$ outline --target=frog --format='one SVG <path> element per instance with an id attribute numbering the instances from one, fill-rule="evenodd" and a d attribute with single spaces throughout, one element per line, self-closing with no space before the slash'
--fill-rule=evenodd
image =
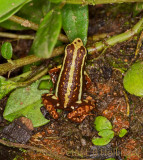
<path id="1" fill-rule="evenodd" d="M 90 113 L 95 107 L 95 105 L 94 101 L 88 100 L 83 100 L 83 90 L 85 87 L 84 82 L 85 78 L 88 86 L 89 87 L 90 82 L 89 78 L 84 70 L 85 66 L 85 60 L 87 55 L 87 51 L 83 44 L 82 40 L 80 38 L 76 38 L 73 42 L 67 45 L 65 49 L 65 53 L 62 66 L 60 69 L 59 75 L 56 83 L 55 94 L 47 93 L 43 94 L 42 97 L 42 102 L 45 108 L 50 115 L 55 120 L 59 118 L 59 113 L 58 115 L 57 109 L 61 109 L 67 111 L 68 111 L 67 118 L 72 121 L 74 122 L 81 123 Z M 55 68 L 57 69 L 53 69 L 50 73 L 51 75 L 59 70 L 59 68 Z"/>

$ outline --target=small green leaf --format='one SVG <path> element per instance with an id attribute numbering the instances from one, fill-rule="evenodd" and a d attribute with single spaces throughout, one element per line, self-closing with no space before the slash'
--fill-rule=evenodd
<path id="1" fill-rule="evenodd" d="M 39 90 L 37 89 L 40 82 L 42 80 L 50 79 L 50 76 L 44 76 L 42 79 L 37 81 L 29 86 L 21 88 L 16 89 L 14 92 L 12 92 L 7 102 L 5 110 L 3 115 L 5 119 L 9 121 L 13 121 L 16 117 L 17 118 L 21 116 L 24 116 L 32 120 L 33 126 L 36 127 L 43 125 L 49 122 L 47 119 L 45 119 L 40 110 L 41 105 L 42 107 L 41 99 L 41 95 L 50 91 L 48 90 Z"/>
<path id="2" fill-rule="evenodd" d="M 121 129 L 119 133 L 119 137 L 122 137 L 126 135 L 127 131 L 126 129 Z"/>
<path id="3" fill-rule="evenodd" d="M 93 138 L 92 141 L 93 144 L 96 145 L 101 146 L 106 145 L 111 141 L 110 138 Z"/>
<path id="4" fill-rule="evenodd" d="M 110 121 L 106 118 L 102 116 L 98 116 L 98 118 L 97 116 L 94 122 L 95 128 L 97 131 L 101 131 L 107 129 L 112 129 L 112 126 Z"/>
<path id="5" fill-rule="evenodd" d="M 10 42 L 5 42 L 1 47 L 1 53 L 4 58 L 8 60 L 11 59 L 13 51 L 12 46 Z"/>
<path id="6" fill-rule="evenodd" d="M 46 58 L 50 58 L 52 56 L 52 52 L 55 45 L 57 41 L 57 39 L 61 29 L 62 20 L 61 19 L 61 13 L 59 9 L 55 10 L 52 10 L 46 15 L 41 23 L 37 32 L 36 35 L 35 39 L 32 46 L 31 53 L 33 52 L 33 53 L 39 57 Z"/>
<path id="7" fill-rule="evenodd" d="M 113 158 L 107 158 L 109 159 L 104 159 L 107 160 L 116 160 Z"/>
<path id="8" fill-rule="evenodd" d="M 7 81 L 4 77 L 0 76 L 0 99 L 1 99 L 5 96 L 11 91 L 16 88 L 16 83 L 12 81 L 8 80 Z"/>
<path id="9" fill-rule="evenodd" d="M 14 14 L 15 13 L 20 9 L 28 2 L 31 0 L 11 0 L 13 1 L 9 0 L 4 1 L 6 0 L 0 0 L 0 5 L 1 3 L 0 8 L 0 22 L 4 21 Z"/>
<path id="10" fill-rule="evenodd" d="M 135 5 L 133 9 L 134 16 L 135 16 L 140 13 L 143 9 L 143 3 L 142 2 L 140 3 L 135 3 Z"/>
<path id="11" fill-rule="evenodd" d="M 141 62 L 138 62 L 132 65 L 128 71 L 126 73 L 123 80 L 123 84 L 125 89 L 131 94 L 133 94 L 137 96 L 143 96 L 143 61 L 139 61 Z"/>
<path id="12" fill-rule="evenodd" d="M 112 139 L 114 136 L 114 131 L 107 129 L 101 131 L 97 134 L 100 136 L 104 138 L 107 138 Z"/>
<path id="13" fill-rule="evenodd" d="M 51 90 L 49 89 L 53 88 L 53 84 L 51 80 L 44 80 L 40 82 L 38 89 L 42 90 L 44 89 Z"/>
<path id="14" fill-rule="evenodd" d="M 86 45 L 87 39 L 88 23 L 88 8 L 87 4 L 86 6 L 78 5 L 68 4 L 64 6 L 62 12 L 62 16 L 63 28 L 67 35 L 71 43 L 75 38 L 81 38 L 84 44 L 85 45 Z"/>

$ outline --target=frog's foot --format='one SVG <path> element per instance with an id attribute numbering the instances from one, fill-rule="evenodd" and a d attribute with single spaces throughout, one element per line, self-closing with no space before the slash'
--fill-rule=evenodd
<path id="1" fill-rule="evenodd" d="M 56 108 L 57 105 L 59 105 L 59 103 L 58 99 L 55 95 L 51 94 L 45 94 L 43 95 L 42 96 L 42 101 L 44 105 L 44 106 L 48 112 L 54 119 L 58 119 L 59 116 L 55 108 Z"/>
<path id="2" fill-rule="evenodd" d="M 82 101 L 77 101 L 74 106 L 76 106 L 74 110 L 68 114 L 67 118 L 68 116 L 68 120 L 69 119 L 72 121 L 80 123 L 86 118 L 86 116 L 90 115 L 89 112 L 95 108 L 95 105 L 91 102 L 84 100 L 86 101 L 80 102 Z"/>

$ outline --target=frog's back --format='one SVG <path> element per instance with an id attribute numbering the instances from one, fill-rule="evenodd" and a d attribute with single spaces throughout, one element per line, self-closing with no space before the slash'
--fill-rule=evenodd
<path id="1" fill-rule="evenodd" d="M 67 45 L 66 49 L 65 50 L 65 55 L 63 63 L 59 77 L 57 82 L 56 93 L 55 93 L 57 97 L 58 97 L 60 102 L 64 109 L 72 105 L 72 103 L 77 102 L 75 101 L 81 100 L 83 85 L 83 71 L 85 60 L 85 59 L 87 52 L 82 42 L 79 38 L 76 38 L 71 44 Z"/>

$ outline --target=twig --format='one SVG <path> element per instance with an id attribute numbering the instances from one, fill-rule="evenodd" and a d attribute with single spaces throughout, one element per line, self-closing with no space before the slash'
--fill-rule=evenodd
<path id="1" fill-rule="evenodd" d="M 14 16 L 12 16 L 8 19 L 19 24 L 25 27 L 27 27 L 37 31 L 39 27 L 39 25 L 35 23 L 34 23 L 31 21 L 25 19 L 18 16 L 12 15 Z M 65 43 L 68 43 L 69 41 L 67 37 L 68 36 L 63 35 L 65 34 L 60 33 L 58 39 L 59 40 Z"/>
<path id="2" fill-rule="evenodd" d="M 10 142 L 0 139 L 0 143 L 6 146 L 10 147 L 14 147 L 19 148 L 28 149 L 42 153 L 45 153 L 46 155 L 59 160 L 60 159 L 67 160 L 71 160 L 73 159 L 57 154 L 57 153 L 52 151 L 51 149 L 51 151 L 48 149 L 47 148 L 45 149 L 40 148 L 28 145 L 16 143 Z"/>
<path id="3" fill-rule="evenodd" d="M 65 0 L 66 3 L 73 4 L 92 4 L 93 5 L 97 4 L 101 4 L 116 3 L 131 2 L 143 2 L 143 0 L 101 0 L 103 1 L 99 0 Z"/>
<path id="4" fill-rule="evenodd" d="M 19 35 L 11 33 L 4 32 L 0 32 L 0 37 L 14 38 L 17 39 L 34 39 L 35 36 L 29 35 Z"/>
<path id="5" fill-rule="evenodd" d="M 29 80 L 28 80 L 24 82 L 17 82 L 17 87 L 23 87 L 28 85 L 32 83 L 33 82 L 34 82 L 39 79 L 43 76 L 48 72 L 49 68 L 48 67 L 46 68 L 38 74 Z"/>
<path id="6" fill-rule="evenodd" d="M 143 29 L 143 17 L 133 28 L 123 33 L 112 37 L 107 39 L 105 44 L 104 42 L 99 42 L 95 43 L 93 47 L 88 47 L 87 49 L 89 54 L 93 54 L 104 49 L 104 47 L 107 47 L 106 44 L 108 44 L 108 47 L 111 46 L 116 45 L 114 44 L 120 43 L 129 39 L 138 33 Z M 11 70 L 13 70 L 19 67 L 36 62 L 42 60 L 42 59 L 37 57 L 33 55 L 32 56 L 28 56 L 17 60 L 13 60 L 13 61 L 15 64 L 16 65 L 12 65 L 9 63 L 0 64 L 0 75 L 2 75 L 6 73 Z M 53 50 L 52 57 L 57 56 L 63 53 L 64 51 L 64 46 L 65 48 L 64 44 L 63 46 L 58 47 Z M 51 58 L 50 56 L 47 58 Z"/>
<path id="7" fill-rule="evenodd" d="M 42 58 L 37 57 L 34 55 L 29 55 L 31 56 L 26 56 L 26 57 L 15 60 L 13 60 L 14 65 L 13 65 L 10 63 L 8 63 L 0 64 L 0 75 L 6 74 L 8 71 L 11 71 L 15 69 L 29 64 L 42 60 Z M 64 46 L 61 46 L 56 48 L 53 50 L 52 56 L 54 56 L 52 57 L 57 56 L 63 53 L 64 51 Z"/>
<path id="8" fill-rule="evenodd" d="M 95 58 L 92 59 L 87 62 L 93 62 L 97 60 L 102 58 L 102 56 L 109 47 L 106 46 L 100 55 Z"/>
<path id="9" fill-rule="evenodd" d="M 127 107 L 127 116 L 129 116 L 130 112 L 129 100 L 127 95 L 123 90 L 123 92 L 125 99 Z"/>
<path id="10" fill-rule="evenodd" d="M 31 56 L 27 56 L 23 58 L 21 58 L 17 60 L 13 60 L 14 65 L 13 65 L 10 63 L 8 63 L 0 64 L 0 75 L 2 75 L 8 72 L 9 71 L 13 70 L 22 66 L 36 62 L 42 60 L 42 59 L 37 57 L 33 55 L 29 55 Z"/>
<path id="11" fill-rule="evenodd" d="M 107 46 L 112 46 L 118 43 L 124 42 L 125 41 L 129 39 L 138 33 L 143 29 L 143 18 L 141 19 L 140 20 L 136 25 L 135 24 L 133 28 L 125 32 L 120 34 L 107 39 L 106 42 L 106 44 L 105 43 L 101 41 L 94 44 L 93 43 L 93 47 L 89 47 L 87 48 L 89 53 L 89 54 L 93 54 L 97 52 L 98 51 L 99 51 L 103 50 L 106 45 L 107 44 L 109 45 Z"/>
<path id="12" fill-rule="evenodd" d="M 22 26 L 30 28 L 34 30 L 38 30 L 38 24 L 36 24 L 30 21 L 20 17 L 14 15 L 12 16 L 8 19 L 19 24 Z"/>
<path id="13" fill-rule="evenodd" d="M 139 39 L 136 50 L 134 60 L 136 58 L 139 53 L 139 51 L 142 45 L 143 37 L 143 30 L 142 32 Z"/>
<path id="14" fill-rule="evenodd" d="M 110 34 L 106 33 L 101 33 L 103 34 L 98 34 L 91 36 L 88 37 L 88 41 L 98 41 L 107 37 L 108 36 L 109 38 Z"/>
<path id="15" fill-rule="evenodd" d="M 27 149 L 38 152 L 45 154 L 50 157 L 54 158 L 58 160 L 74 160 L 72 159 L 77 160 L 85 160 L 85 159 L 81 159 L 80 157 L 80 159 L 76 158 L 70 158 L 66 156 L 58 154 L 54 151 L 50 149 L 46 148 L 46 149 L 39 148 L 34 146 L 22 144 L 16 143 L 11 142 L 0 139 L 0 143 L 6 146 L 16 148 L 20 148 Z M 86 159 L 87 160 L 93 160 L 91 159 Z"/>
<path id="16" fill-rule="evenodd" d="M 30 71 L 25 72 L 15 77 L 9 78 L 10 81 L 16 82 L 28 76 L 32 73 L 31 69 Z"/>
<path id="17" fill-rule="evenodd" d="M 114 68 L 113 66 L 113 70 L 121 72 L 123 75 L 125 72 L 123 69 L 119 68 Z"/>

